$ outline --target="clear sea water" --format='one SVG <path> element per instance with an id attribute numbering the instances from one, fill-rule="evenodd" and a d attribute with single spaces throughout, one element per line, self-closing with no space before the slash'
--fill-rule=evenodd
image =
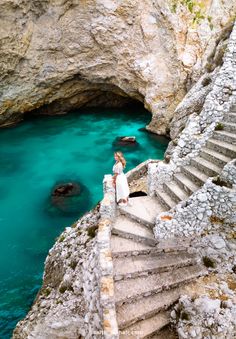
<path id="1" fill-rule="evenodd" d="M 147 125 L 151 117 L 149 113 L 143 109 L 135 107 L 122 109 L 89 109 L 73 112 L 67 115 L 53 117 L 43 116 L 29 119 L 13 128 L 0 129 L 0 339 L 10 338 L 16 323 L 26 315 L 41 285 L 44 262 L 48 251 L 64 228 L 70 225 L 86 211 L 92 208 L 102 197 L 102 182 L 104 174 L 111 173 L 114 149 L 113 142 L 116 137 L 126 135 L 135 135 L 140 146 L 123 149 L 127 162 L 127 171 L 148 158 L 163 159 L 163 155 L 167 145 L 167 140 L 140 129 Z M 50 194 L 56 183 L 74 181 L 82 183 L 86 188 L 80 199 L 76 203 L 76 209 L 72 208 L 68 213 L 59 210 L 51 205 Z"/>

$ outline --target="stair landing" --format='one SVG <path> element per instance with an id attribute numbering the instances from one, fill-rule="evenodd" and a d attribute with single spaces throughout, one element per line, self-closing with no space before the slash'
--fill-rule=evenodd
<path id="1" fill-rule="evenodd" d="M 147 196 L 146 197 L 142 196 L 142 197 L 129 198 L 131 204 L 125 207 L 119 207 L 120 213 L 128 216 L 131 218 L 151 227 L 153 227 L 155 223 L 155 219 L 158 214 L 165 211 L 165 208 L 159 203 L 157 199 Z"/>

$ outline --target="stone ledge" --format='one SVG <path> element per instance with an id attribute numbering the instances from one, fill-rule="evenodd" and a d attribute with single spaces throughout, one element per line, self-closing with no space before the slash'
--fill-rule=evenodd
<path id="1" fill-rule="evenodd" d="M 139 179 L 144 176 L 147 175 L 148 171 L 148 165 L 153 163 L 157 164 L 160 160 L 157 160 L 149 159 L 141 163 L 137 166 L 126 173 L 126 176 L 129 183 L 134 180 L 135 180 Z"/>

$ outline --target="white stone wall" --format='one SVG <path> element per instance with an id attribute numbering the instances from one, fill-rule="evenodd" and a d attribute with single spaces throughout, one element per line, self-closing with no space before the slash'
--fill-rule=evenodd
<path id="1" fill-rule="evenodd" d="M 84 326 L 86 329 L 85 338 L 87 339 L 94 338 L 98 338 L 102 331 L 102 312 L 100 302 L 99 280 L 100 278 L 100 270 L 98 258 L 98 245 L 96 239 L 94 245 L 94 246 L 89 255 L 86 261 L 83 262 L 83 271 L 82 275 L 83 279 L 83 290 L 86 306 L 87 312 L 84 318 Z"/>
<path id="2" fill-rule="evenodd" d="M 148 172 L 149 194 L 154 197 L 156 191 L 161 188 L 163 183 L 171 179 L 174 173 L 179 172 L 181 166 L 189 165 L 191 158 L 192 158 L 198 155 L 201 149 L 213 133 L 216 125 L 222 121 L 224 114 L 228 113 L 232 104 L 236 103 L 236 24 L 235 24 L 229 40 L 228 46 L 224 58 L 224 62 L 215 81 L 211 92 L 207 95 L 205 103 L 201 112 L 199 115 L 194 113 L 190 115 L 186 126 L 182 133 L 181 133 L 176 146 L 173 151 L 169 165 L 163 162 L 156 164 L 149 164 Z"/>
<path id="3" fill-rule="evenodd" d="M 116 316 L 115 303 L 114 291 L 113 268 L 111 248 L 111 231 L 116 212 L 115 191 L 113 184 L 111 175 L 105 175 L 103 183 L 104 191 L 104 196 L 100 206 L 100 216 L 101 216 L 98 227 L 97 241 L 98 245 L 98 264 L 100 273 L 98 285 L 99 287 L 99 295 L 102 317 L 102 332 L 98 333 L 96 338 L 112 339 L 118 339 L 118 328 Z"/>
<path id="4" fill-rule="evenodd" d="M 236 306 L 233 291 L 230 291 L 226 283 L 224 287 L 222 287 L 223 293 L 227 298 L 228 300 L 223 301 L 218 298 L 210 298 L 207 296 L 202 296 L 193 300 L 187 296 L 182 296 L 172 312 L 171 311 L 172 320 L 176 327 L 179 339 L 189 339 L 193 338 L 198 339 L 208 338 L 217 339 L 231 339 L 235 338 L 236 328 Z M 228 293 L 224 293 L 226 289 Z"/>
<path id="5" fill-rule="evenodd" d="M 183 236 L 187 237 L 192 235 L 201 234 L 203 230 L 211 230 L 212 226 L 211 218 L 217 218 L 223 222 L 232 223 L 236 222 L 236 160 L 233 160 L 225 166 L 222 172 L 222 176 L 219 176 L 220 181 L 222 181 L 223 186 L 216 184 L 212 178 L 209 178 L 202 188 L 196 192 L 186 201 L 180 203 L 168 212 L 164 212 L 158 215 L 156 221 L 156 225 L 154 229 L 155 238 L 167 238 Z"/>

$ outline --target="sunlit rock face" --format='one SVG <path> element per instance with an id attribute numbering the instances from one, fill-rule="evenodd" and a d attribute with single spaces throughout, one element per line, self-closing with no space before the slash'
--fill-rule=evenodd
<path id="1" fill-rule="evenodd" d="M 23 119 L 24 114 L 33 111 L 46 114 L 60 114 L 85 105 L 119 105 L 127 102 L 127 97 L 143 102 L 146 108 L 152 112 L 153 117 L 148 129 L 159 134 L 168 133 L 175 108 L 181 101 L 189 89 L 206 71 L 213 71 L 209 66 L 214 57 L 216 46 L 221 43 L 222 30 L 231 26 L 236 8 L 236 1 L 228 0 L 211 1 L 205 0 L 201 1 L 201 12 L 205 18 L 201 18 L 195 23 L 197 7 L 192 14 L 186 5 L 180 5 L 174 0 L 142 0 L 47 0 L 43 1 L 9 0 L 0 0 L 1 21 L 0 30 L 0 125 L 5 126 L 13 124 Z"/>

